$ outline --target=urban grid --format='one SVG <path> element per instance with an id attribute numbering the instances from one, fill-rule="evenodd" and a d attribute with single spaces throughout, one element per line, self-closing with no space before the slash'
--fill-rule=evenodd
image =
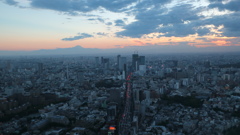
<path id="1" fill-rule="evenodd" d="M 16 134 L 29 135 L 101 135 L 208 135 L 239 134 L 240 112 L 240 63 L 239 54 L 200 54 L 148 55 L 142 55 L 136 51 L 134 54 L 127 56 L 118 55 L 105 57 L 99 56 L 79 56 L 75 55 L 57 56 L 30 56 L 8 57 L 1 57 L 0 62 L 0 122 L 0 135 L 12 135 Z"/>

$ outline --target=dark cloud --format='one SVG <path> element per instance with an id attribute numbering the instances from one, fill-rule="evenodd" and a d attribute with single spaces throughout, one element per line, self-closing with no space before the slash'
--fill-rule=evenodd
<path id="1" fill-rule="evenodd" d="M 92 37 L 94 36 L 86 33 L 78 33 L 78 35 L 73 37 L 68 38 L 64 38 L 61 40 L 66 41 L 72 41 L 86 38 Z"/>
<path id="2" fill-rule="evenodd" d="M 90 21 L 95 21 L 97 19 L 91 18 L 87 19 Z"/>
<path id="3" fill-rule="evenodd" d="M 186 4 L 188 5 L 183 5 L 174 7 L 173 9 L 166 14 L 165 11 L 167 10 L 164 8 L 160 8 L 156 9 L 154 8 L 143 12 L 139 12 L 136 16 L 137 21 L 124 27 L 125 30 L 117 33 L 118 36 L 125 36 L 134 37 L 134 38 L 138 37 L 138 38 L 145 34 L 154 33 L 152 32 L 169 33 L 163 36 L 186 36 L 190 34 L 195 34 L 197 31 L 191 23 L 187 24 L 184 24 L 188 21 L 189 22 L 198 20 L 202 17 L 196 14 L 202 9 L 193 9 L 192 5 Z M 159 25 L 163 25 L 160 28 Z"/>
<path id="4" fill-rule="evenodd" d="M 169 37 L 174 36 L 183 37 L 187 36 L 191 34 L 195 34 L 197 32 L 192 28 L 194 27 L 188 24 L 174 24 L 176 25 L 168 26 L 164 27 L 160 29 L 160 32 L 165 33 L 167 33 L 163 36 Z"/>
<path id="5" fill-rule="evenodd" d="M 119 37 L 126 37 L 141 38 L 144 34 L 157 33 L 165 33 L 161 36 L 165 36 L 169 37 L 171 36 L 182 37 L 187 36 L 193 34 L 197 34 L 200 36 L 211 34 L 210 29 L 203 26 L 208 25 L 213 25 L 218 26 L 222 25 L 225 27 L 221 30 L 223 36 L 240 37 L 240 29 L 239 25 L 240 19 L 240 0 L 208 0 L 210 3 L 208 7 L 204 7 L 198 8 L 190 4 L 183 4 L 180 2 L 173 7 L 169 9 L 166 5 L 174 0 L 29 0 L 32 7 L 36 8 L 47 9 L 58 11 L 68 15 L 77 16 L 81 15 L 88 17 L 90 21 L 97 21 L 105 24 L 110 26 L 115 22 L 115 26 L 120 26 L 125 30 L 115 33 Z M 87 14 L 92 14 L 94 10 L 102 11 L 103 12 L 107 10 L 112 12 L 125 13 L 129 15 L 134 16 L 136 21 L 126 25 L 127 18 L 121 19 L 116 20 L 113 22 L 108 22 L 99 16 L 91 15 Z M 203 11 L 205 11 L 212 8 L 217 8 L 222 11 L 223 10 L 229 10 L 234 12 L 223 15 L 213 16 L 206 18 L 199 14 Z M 6 3 L 10 5 L 15 5 L 18 3 L 13 0 L 2 0 Z M 81 38 L 82 35 L 79 35 L 72 38 Z M 69 38 L 64 38 L 68 41 Z"/>
<path id="6" fill-rule="evenodd" d="M 17 5 L 19 3 L 13 0 L 5 0 L 4 2 L 9 5 Z"/>
<path id="7" fill-rule="evenodd" d="M 223 2 L 218 2 L 210 4 L 209 7 L 210 8 L 218 8 L 220 11 L 225 10 L 236 11 L 240 11 L 240 0 L 233 0 L 225 4 L 221 3 Z"/>
<path id="8" fill-rule="evenodd" d="M 115 26 L 125 26 L 125 22 L 123 20 L 119 19 L 117 20 L 115 20 Z"/>
<path id="9" fill-rule="evenodd" d="M 210 31 L 208 28 L 199 28 L 198 30 L 197 28 L 196 34 L 197 32 L 199 36 L 203 36 L 211 32 Z"/>
<path id="10" fill-rule="evenodd" d="M 91 7 L 96 7 L 94 8 L 102 7 L 110 11 L 115 12 L 120 12 L 125 11 L 127 6 L 131 5 L 133 3 L 139 1 L 137 0 L 92 0 L 88 2 L 88 5 Z"/>
<path id="11" fill-rule="evenodd" d="M 163 7 L 165 3 L 166 4 L 169 3 L 173 0 L 142 0 L 140 1 L 138 0 L 138 3 L 135 5 L 137 6 L 135 6 L 130 9 L 131 13 L 129 14 L 134 13 L 136 13 L 134 14 L 144 12 L 151 8 L 151 9 L 155 8 L 153 9 L 158 9 Z"/>
<path id="12" fill-rule="evenodd" d="M 208 25 L 213 25 L 217 27 L 222 25 L 225 27 L 221 30 L 222 32 L 222 36 L 236 37 L 240 37 L 240 29 L 239 25 L 240 19 L 240 13 L 236 12 L 229 14 L 221 15 L 217 16 L 213 16 L 209 18 L 205 18 L 204 16 L 199 15 L 200 12 L 206 10 L 206 7 L 200 8 L 194 8 L 189 4 L 186 5 L 181 5 L 174 7 L 168 12 L 162 8 L 157 9 L 153 8 L 146 11 L 139 12 L 136 16 L 137 21 L 123 27 L 125 30 L 117 33 L 118 37 L 124 36 L 136 38 L 139 38 L 145 34 L 148 34 L 156 32 L 165 34 L 161 36 L 165 36 L 170 37 L 172 36 L 181 37 L 187 36 L 193 34 L 197 34 L 200 36 L 208 35 L 209 34 L 213 34 L 210 29 L 203 26 Z M 235 11 L 239 8 L 238 4 L 240 1 L 232 1 L 225 5 L 225 9 L 227 7 L 233 11 Z M 233 3 L 238 6 L 231 6 L 229 5 L 234 5 Z"/>
<path id="13" fill-rule="evenodd" d="M 49 9 L 64 12 L 72 12 L 76 11 L 81 12 L 89 12 L 97 9 L 100 7 L 102 7 L 110 11 L 115 12 L 119 12 L 124 10 L 122 9 L 133 3 L 137 1 L 138 0 L 118 0 L 114 1 L 108 0 L 93 0 L 89 1 L 85 0 L 30 0 L 33 7 L 40 8 Z"/>
<path id="14" fill-rule="evenodd" d="M 67 12 L 73 12 L 77 11 L 84 12 L 88 12 L 94 10 L 94 8 L 92 7 L 87 6 L 87 2 L 86 2 L 82 0 L 73 0 L 75 1 L 69 0 L 29 0 L 31 1 L 31 5 L 34 7 L 38 8 L 49 9 L 58 11 Z"/>
<path id="15" fill-rule="evenodd" d="M 106 25 L 110 25 L 108 26 L 112 25 L 112 22 L 107 22 Z"/>
<path id="16" fill-rule="evenodd" d="M 160 29 L 160 33 L 161 32 L 166 34 L 162 35 L 163 36 L 169 37 L 173 36 L 178 37 L 184 37 L 189 35 L 198 34 L 199 36 L 203 36 L 209 34 L 210 32 L 209 28 L 204 28 L 204 27 L 202 28 L 197 25 L 195 24 L 197 23 L 192 23 L 186 24 L 180 23 L 182 24 L 177 24 L 169 26 L 166 26 Z M 161 37 L 160 35 L 159 37 Z"/>
<path id="17" fill-rule="evenodd" d="M 92 21 L 98 21 L 102 23 L 106 22 L 105 21 L 104 19 L 100 18 L 90 18 L 87 20 Z"/>
<path id="18" fill-rule="evenodd" d="M 223 2 L 225 0 L 209 0 L 209 2 L 213 3 L 214 2 Z"/>
<path id="19" fill-rule="evenodd" d="M 222 25 L 225 27 L 222 30 L 223 33 L 222 34 L 223 36 L 234 37 L 240 37 L 240 29 L 239 25 L 240 19 L 240 13 L 231 13 L 233 14 L 228 14 L 220 16 L 214 17 L 204 20 L 197 22 L 203 25 L 210 25 L 212 24 L 216 26 L 220 26 Z"/>
<path id="20" fill-rule="evenodd" d="M 142 35 L 147 34 L 154 32 L 156 32 L 156 27 L 159 25 L 156 23 L 152 23 L 150 20 L 148 24 L 147 21 L 147 19 L 146 21 L 140 21 L 134 22 L 124 27 L 125 30 L 117 33 L 118 38 L 119 37 L 124 36 L 136 38 L 140 38 Z M 151 23 L 153 24 L 150 24 Z"/>
<path id="21" fill-rule="evenodd" d="M 162 8 L 158 9 L 153 9 L 146 11 L 142 11 L 137 14 L 135 18 L 138 20 L 130 24 L 123 27 L 126 30 L 117 33 L 118 36 L 122 36 L 133 37 L 135 38 L 140 37 L 145 34 L 150 34 L 148 33 L 156 32 L 156 28 L 159 26 L 160 22 L 160 14 L 164 12 L 165 11 Z"/>
<path id="22" fill-rule="evenodd" d="M 106 22 L 103 20 L 105 19 L 100 18 L 97 18 L 98 21 L 102 23 Z"/>
<path id="23" fill-rule="evenodd" d="M 136 0 L 28 0 L 30 1 L 32 6 L 36 8 L 48 9 L 63 12 L 65 12 L 71 15 L 75 15 L 80 14 L 76 12 L 81 12 L 85 13 L 96 10 L 100 10 L 103 8 L 110 11 L 115 12 L 131 12 L 131 13 L 144 11 L 148 8 L 154 6 L 154 8 L 157 8 L 167 3 L 169 3 L 173 0 L 158 0 L 160 1 L 154 0 L 140 0 L 142 1 Z M 136 6 L 130 6 L 134 4 L 136 4 Z"/>

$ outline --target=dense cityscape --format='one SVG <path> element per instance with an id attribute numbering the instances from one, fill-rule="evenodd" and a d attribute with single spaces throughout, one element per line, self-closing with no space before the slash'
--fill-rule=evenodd
<path id="1" fill-rule="evenodd" d="M 19 134 L 26 135 L 110 135 L 200 135 L 213 134 L 218 135 L 239 133 L 240 113 L 240 63 L 239 54 L 199 54 L 143 55 L 135 51 L 134 54 L 123 56 L 119 55 L 113 56 L 80 56 L 76 55 L 56 56 L 38 56 L 0 57 L 0 134 L 5 135 Z"/>

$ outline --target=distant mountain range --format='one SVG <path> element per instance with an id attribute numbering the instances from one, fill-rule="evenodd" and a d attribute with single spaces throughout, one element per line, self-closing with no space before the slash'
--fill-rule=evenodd
<path id="1" fill-rule="evenodd" d="M 224 46 L 210 47 L 206 47 L 198 48 L 194 46 L 184 45 L 159 45 L 139 46 L 130 46 L 122 48 L 105 49 L 89 48 L 84 48 L 78 45 L 77 46 L 69 48 L 46 49 L 31 51 L 0 51 L 0 56 L 14 56 L 18 55 L 22 56 L 27 55 L 104 55 L 125 54 L 131 54 L 137 51 L 142 54 L 157 54 L 176 53 L 223 53 L 240 52 L 240 46 Z"/>

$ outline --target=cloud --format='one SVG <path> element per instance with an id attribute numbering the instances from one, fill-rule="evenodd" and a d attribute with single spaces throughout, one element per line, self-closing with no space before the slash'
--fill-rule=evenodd
<path id="1" fill-rule="evenodd" d="M 146 45 L 142 42 L 137 40 L 132 41 L 139 45 Z"/>
<path id="2" fill-rule="evenodd" d="M 222 1 L 211 3 L 209 6 L 209 8 L 218 8 L 220 11 L 225 10 L 236 11 L 240 11 L 240 1 L 238 0 L 233 0 L 225 4 L 222 3 Z"/>
<path id="3" fill-rule="evenodd" d="M 105 19 L 103 19 L 99 17 L 100 18 L 90 18 L 87 20 L 92 21 L 98 21 L 102 23 L 106 22 L 103 20 Z"/>
<path id="4" fill-rule="evenodd" d="M 91 7 L 87 6 L 87 2 L 80 0 L 73 0 L 75 1 L 69 0 L 30 0 L 32 6 L 37 8 L 48 9 L 64 12 L 73 12 L 77 11 L 84 12 L 88 12 L 94 10 L 93 7 Z"/>
<path id="5" fill-rule="evenodd" d="M 90 21 L 95 21 L 97 19 L 91 18 L 87 19 Z"/>
<path id="6" fill-rule="evenodd" d="M 102 7 L 110 11 L 115 12 L 119 12 L 124 10 L 124 8 L 131 4 L 135 2 L 137 2 L 137 0 L 118 0 L 114 1 L 108 0 L 93 0 L 89 1 L 85 0 L 30 0 L 33 7 L 47 9 L 49 9 L 64 12 L 71 12 L 75 11 L 82 12 L 88 12 L 93 11 L 99 8 L 100 7 Z"/>
<path id="7" fill-rule="evenodd" d="M 194 5 L 188 4 L 176 6 L 169 11 L 163 7 L 159 8 L 151 8 L 144 11 L 140 8 L 139 11 L 136 15 L 136 21 L 130 24 L 123 27 L 124 31 L 117 32 L 117 36 L 121 37 L 124 36 L 135 38 L 141 38 L 144 34 L 157 33 L 164 33 L 160 36 L 172 37 L 171 36 L 179 37 L 183 37 L 194 34 L 199 34 L 197 35 L 201 36 L 212 34 L 216 34 L 208 27 L 204 27 L 207 25 L 213 25 L 217 27 L 222 25 L 224 26 L 221 30 L 221 35 L 231 37 L 240 37 L 240 29 L 239 25 L 240 19 L 240 12 L 235 12 L 222 15 L 212 16 L 207 18 L 199 13 L 206 11 L 207 7 L 202 7 L 196 8 L 192 6 Z M 240 8 L 240 4 L 238 7 L 239 1 L 234 0 L 226 4 L 225 8 L 231 9 L 232 11 L 236 11 L 237 9 L 236 7 Z M 238 6 L 229 6 L 230 5 L 234 5 L 233 2 Z M 140 7 L 143 8 L 144 6 Z"/>
<path id="8" fill-rule="evenodd" d="M 108 26 L 112 25 L 112 22 L 107 22 L 106 25 L 110 25 Z"/>
<path id="9" fill-rule="evenodd" d="M 222 39 L 223 40 L 212 40 L 211 42 L 219 46 L 230 46 L 230 42 Z"/>
<path id="10" fill-rule="evenodd" d="M 118 36 L 122 36 L 133 37 L 135 38 L 140 37 L 145 34 L 150 34 L 148 33 L 156 32 L 156 28 L 158 27 L 159 23 L 159 15 L 155 13 L 160 13 L 164 11 L 162 9 L 162 11 L 158 9 L 153 9 L 148 11 L 143 12 L 139 12 L 135 17 L 137 21 L 134 22 L 130 24 L 123 27 L 125 30 L 117 33 Z"/>
<path id="11" fill-rule="evenodd" d="M 240 46 L 240 38 L 236 38 L 232 39 L 226 40 L 230 42 L 232 46 Z"/>
<path id="12" fill-rule="evenodd" d="M 17 5 L 19 3 L 13 0 L 5 0 L 5 3 L 9 5 Z"/>
<path id="13" fill-rule="evenodd" d="M 225 0 L 209 0 L 209 2 L 213 3 L 214 2 L 223 2 Z"/>
<path id="14" fill-rule="evenodd" d="M 222 25 L 225 27 L 220 31 L 224 32 L 222 34 L 223 36 L 232 37 L 240 37 L 240 29 L 239 25 L 240 19 L 240 14 L 239 12 L 237 13 L 227 14 L 225 15 L 213 17 L 208 19 L 202 20 L 197 23 L 199 23 L 203 25 L 210 25 L 212 24 L 216 26 L 220 26 Z"/>
<path id="15" fill-rule="evenodd" d="M 134 22 L 124 27 L 122 27 L 126 30 L 117 33 L 118 36 L 126 36 L 135 38 L 139 38 L 145 34 L 148 34 L 156 32 L 163 33 L 169 33 L 164 35 L 165 36 L 181 36 L 179 37 L 190 35 L 188 34 L 193 34 L 197 33 L 197 29 L 194 29 L 194 26 L 190 23 L 186 24 L 187 21 L 190 22 L 198 20 L 202 17 L 196 14 L 202 9 L 193 9 L 192 5 L 188 4 L 177 6 L 167 13 L 165 13 L 167 9 L 163 7 L 161 8 L 153 8 L 149 10 L 141 12 L 139 12 L 136 16 L 137 21 Z M 162 27 L 159 26 L 161 25 Z"/>
<path id="16" fill-rule="evenodd" d="M 125 22 L 123 20 L 119 19 L 117 20 L 115 20 L 115 26 L 125 26 Z"/>
<path id="17" fill-rule="evenodd" d="M 81 39 L 93 37 L 94 36 L 86 33 L 78 33 L 78 35 L 73 37 L 65 38 L 61 39 L 64 41 L 72 41 Z"/>
<path id="18" fill-rule="evenodd" d="M 106 22 L 103 20 L 105 19 L 100 18 L 97 18 L 98 21 L 102 23 Z"/>
<path id="19" fill-rule="evenodd" d="M 96 35 L 103 36 L 107 36 L 108 34 L 103 32 L 99 32 L 95 34 L 98 34 Z"/>
<path id="20" fill-rule="evenodd" d="M 204 27 L 207 25 L 213 25 L 216 27 L 223 25 L 224 26 L 221 30 L 221 36 L 240 37 L 240 29 L 239 25 L 240 19 L 240 0 L 209 0 L 209 5 L 200 4 L 198 6 L 189 2 L 180 1 L 176 3 L 176 1 L 170 0 L 28 0 L 33 8 L 48 9 L 58 11 L 68 15 L 77 16 L 83 16 L 88 17 L 90 21 L 95 21 L 103 23 L 108 26 L 112 25 L 119 26 L 124 30 L 115 33 L 117 37 L 125 37 L 140 38 L 147 34 L 156 33 L 161 33 L 161 36 L 169 37 L 173 36 L 178 37 L 182 37 L 194 34 L 198 34 L 200 36 L 209 35 L 215 33 L 208 27 Z M 126 14 L 129 16 L 134 17 L 134 21 L 132 22 L 132 18 L 127 20 L 127 18 L 115 20 L 114 22 L 104 19 L 98 15 L 93 15 L 95 10 L 99 11 L 102 10 L 102 12 L 107 11 Z M 202 11 L 206 11 L 215 8 L 221 11 L 225 11 L 228 13 L 221 15 L 211 15 L 207 17 L 202 14 Z M 17 2 L 13 0 L 4 0 L 7 4 L 16 6 Z M 199 3 L 205 0 L 199 0 L 198 0 Z M 126 24 L 125 22 L 131 22 L 130 24 Z M 217 35 L 220 36 L 219 32 Z"/>

